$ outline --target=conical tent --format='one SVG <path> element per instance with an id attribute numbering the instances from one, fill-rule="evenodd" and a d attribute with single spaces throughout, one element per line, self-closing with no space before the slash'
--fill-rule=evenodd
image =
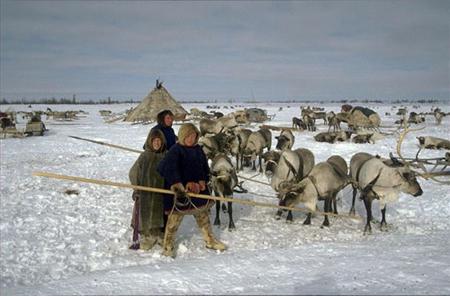
<path id="1" fill-rule="evenodd" d="M 131 122 L 142 121 L 155 121 L 158 113 L 164 110 L 170 110 L 174 115 L 175 120 L 181 120 L 185 118 L 188 113 L 171 95 L 163 85 L 157 81 L 156 87 L 144 98 L 140 104 L 129 113 L 125 119 L 125 121 Z"/>

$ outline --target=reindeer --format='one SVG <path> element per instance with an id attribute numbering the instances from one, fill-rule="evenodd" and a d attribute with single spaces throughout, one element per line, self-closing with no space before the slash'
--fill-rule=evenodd
<path id="1" fill-rule="evenodd" d="M 327 120 L 327 116 L 326 112 L 312 112 L 314 113 L 310 114 L 314 119 L 323 119 L 325 125 L 328 124 Z"/>
<path id="2" fill-rule="evenodd" d="M 325 132 L 319 133 L 314 136 L 314 139 L 319 142 L 325 142 L 329 143 L 342 142 L 347 140 L 350 139 L 352 131 L 345 131 L 341 130 L 337 132 Z"/>
<path id="3" fill-rule="evenodd" d="M 278 164 L 282 151 L 272 150 L 266 152 L 262 155 L 263 161 L 264 159 L 265 175 L 269 178 L 273 176 L 275 169 Z"/>
<path id="4" fill-rule="evenodd" d="M 336 195 L 351 182 L 347 174 L 348 167 L 344 159 L 340 156 L 334 155 L 325 162 L 318 163 L 313 168 L 306 178 L 296 182 L 284 182 L 280 184 L 281 200 L 280 205 L 291 207 L 299 203 L 303 203 L 305 207 L 311 211 L 303 222 L 306 226 L 311 224 L 311 212 L 315 211 L 318 200 L 324 200 L 324 212 L 332 212 L 332 202 L 336 202 Z M 330 225 L 327 214 L 325 216 L 322 227 Z M 335 211 L 337 212 L 335 204 Z"/>
<path id="5" fill-rule="evenodd" d="M 216 134 L 220 132 L 226 132 L 235 128 L 238 126 L 234 116 L 230 115 L 228 116 L 219 118 L 215 120 L 205 118 L 199 121 L 201 134 L 203 136 L 209 133 L 212 134 Z"/>
<path id="6" fill-rule="evenodd" d="M 360 199 L 364 201 L 367 214 L 367 220 L 364 231 L 364 234 L 372 232 L 370 221 L 372 220 L 372 213 L 371 206 L 374 199 L 379 199 L 382 216 L 380 228 L 383 231 L 387 229 L 387 225 L 385 217 L 386 209 L 386 204 L 398 200 L 399 193 L 402 192 L 415 196 L 420 196 L 423 192 L 417 180 L 415 172 L 395 158 L 388 160 L 383 160 L 377 157 L 367 153 L 362 152 L 354 155 L 350 161 L 350 176 L 352 180 L 353 194 L 352 205 L 349 213 L 355 215 L 355 200 L 358 189 L 360 192 Z"/>
<path id="7" fill-rule="evenodd" d="M 204 136 L 200 137 L 198 143 L 202 148 L 203 152 L 204 152 L 208 159 L 212 159 L 219 153 L 226 153 L 228 148 L 229 136 L 222 132 L 219 132 L 218 134 L 211 136 Z"/>
<path id="8" fill-rule="evenodd" d="M 221 112 L 214 111 L 210 111 L 210 112 L 213 116 L 213 117 L 217 119 L 220 118 L 224 117 L 224 114 Z"/>
<path id="9" fill-rule="evenodd" d="M 315 120 L 310 114 L 304 114 L 303 116 L 303 120 L 307 127 L 307 130 L 310 131 L 316 131 Z"/>
<path id="10" fill-rule="evenodd" d="M 296 128 L 302 130 L 308 129 L 307 128 L 307 127 L 305 123 L 300 118 L 294 117 L 292 119 L 292 128 Z"/>
<path id="11" fill-rule="evenodd" d="M 407 113 L 407 108 L 399 108 L 396 114 L 397 115 L 401 116 L 405 116 Z"/>
<path id="12" fill-rule="evenodd" d="M 425 122 L 425 117 L 420 115 L 415 112 L 410 112 L 409 117 L 407 122 L 417 124 Z"/>
<path id="13" fill-rule="evenodd" d="M 230 151 L 230 154 L 235 156 L 236 158 L 236 169 L 237 171 L 242 170 L 243 167 L 244 151 L 248 141 L 248 139 L 252 131 L 248 129 L 241 129 L 237 131 L 234 131 L 232 136 L 230 137 L 229 138 L 228 146 Z"/>
<path id="14" fill-rule="evenodd" d="M 278 141 L 277 146 L 276 144 L 276 149 L 283 150 L 287 149 L 291 149 L 295 141 L 295 138 L 292 132 L 288 129 L 283 129 L 280 134 L 280 136 L 275 137 Z"/>
<path id="15" fill-rule="evenodd" d="M 436 120 L 436 124 L 439 125 L 440 125 L 444 116 L 445 116 L 447 115 L 443 112 L 441 112 L 439 108 L 436 108 L 433 113 Z"/>
<path id="16" fill-rule="evenodd" d="M 212 161 L 210 170 L 211 178 L 210 184 L 216 196 L 232 198 L 233 196 L 233 191 L 234 187 L 238 185 L 238 180 L 237 176 L 236 171 L 233 166 L 231 161 L 225 154 L 221 153 L 216 155 Z M 229 221 L 228 230 L 230 231 L 236 228 L 232 216 L 232 202 L 227 202 L 227 210 L 229 217 Z M 220 201 L 216 201 L 216 217 L 213 225 L 220 225 Z"/>
<path id="17" fill-rule="evenodd" d="M 308 175 L 314 166 L 314 155 L 309 149 L 300 148 L 293 151 L 289 150 L 284 150 L 281 154 L 277 163 L 273 162 L 270 165 L 275 166 L 271 180 L 271 186 L 276 192 L 280 192 L 280 184 L 287 181 L 294 180 L 300 181 Z M 276 219 L 279 220 L 283 212 L 282 210 L 278 210 L 276 214 Z M 289 211 L 287 217 L 288 222 L 292 221 L 292 213 L 293 212 Z M 266 174 L 269 175 L 267 172 L 267 166 L 266 169 Z M 277 196 L 280 198 L 280 195 Z"/>
<path id="18" fill-rule="evenodd" d="M 271 147 L 272 137 L 271 131 L 267 129 L 261 129 L 251 133 L 248 139 L 247 145 L 244 150 L 244 159 L 249 159 L 253 161 L 252 169 L 256 171 L 256 157 L 259 156 L 260 173 L 263 171 L 262 167 L 262 160 L 263 148 L 267 148 L 269 151 Z"/>
<path id="19" fill-rule="evenodd" d="M 374 134 L 372 133 L 368 133 L 370 134 L 360 134 L 356 135 L 352 138 L 352 142 L 358 144 L 371 143 L 375 144 L 375 143 L 372 139 L 372 138 Z"/>
<path id="20" fill-rule="evenodd" d="M 232 113 L 235 118 L 237 122 L 237 123 L 242 124 L 248 124 L 249 122 L 249 117 L 247 112 L 243 110 L 238 110 Z"/>
<path id="21" fill-rule="evenodd" d="M 196 118 L 197 118 L 201 117 L 202 111 L 200 109 L 196 108 L 191 108 L 190 111 L 190 115 Z"/>
<path id="22" fill-rule="evenodd" d="M 450 150 L 450 141 L 445 139 L 434 137 L 428 136 L 422 137 L 424 136 L 417 137 L 418 140 L 421 148 L 430 149 L 445 149 Z"/>
<path id="23" fill-rule="evenodd" d="M 340 121 L 339 119 L 333 111 L 331 111 L 327 113 L 328 129 L 329 132 L 332 127 L 334 132 L 341 129 L 340 126 Z"/>
<path id="24" fill-rule="evenodd" d="M 326 112 L 315 112 L 314 109 L 316 108 L 310 109 L 308 105 L 308 108 L 304 109 L 301 110 L 301 116 L 302 116 L 304 121 L 305 121 L 306 123 L 305 118 L 306 115 L 313 119 L 315 123 L 316 118 L 317 119 L 322 119 L 324 120 L 324 124 L 327 124 L 327 116 Z"/>

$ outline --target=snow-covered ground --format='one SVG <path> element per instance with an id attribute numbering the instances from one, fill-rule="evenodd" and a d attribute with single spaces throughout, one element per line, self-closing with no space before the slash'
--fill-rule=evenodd
<path id="1" fill-rule="evenodd" d="M 49 131 L 44 137 L 13 138 L 1 140 L 1 186 L 0 231 L 1 295 L 81 294 L 450 294 L 450 244 L 448 220 L 450 213 L 450 187 L 430 181 L 419 180 L 424 192 L 419 198 L 401 194 L 400 201 L 387 207 L 388 232 L 381 232 L 377 224 L 373 224 L 373 235 L 363 235 L 364 222 L 341 218 L 331 218 L 331 228 L 321 229 L 321 216 L 314 217 L 310 226 L 303 226 L 304 214 L 294 212 L 294 223 L 288 224 L 283 220 L 276 221 L 273 209 L 234 204 L 236 230 L 230 233 L 226 227 L 229 218 L 222 214 L 222 227 L 214 227 L 215 234 L 230 247 L 221 254 L 206 249 L 192 217 L 186 216 L 177 236 L 177 255 L 175 259 L 163 257 L 159 245 L 149 252 L 128 250 L 132 235 L 130 221 L 133 202 L 129 190 L 31 176 L 34 170 L 128 183 L 129 170 L 138 154 L 69 138 L 70 135 L 141 149 L 151 125 L 132 125 L 122 122 L 104 123 L 97 110 L 108 109 L 119 113 L 132 105 L 36 105 L 30 108 L 24 105 L 2 105 L 0 111 L 15 110 L 84 110 L 90 114 L 71 122 L 44 121 Z M 361 151 L 387 156 L 395 150 L 397 135 L 388 136 L 374 144 L 354 144 L 350 142 L 331 144 L 314 142 L 312 132 L 296 132 L 294 148 L 303 147 L 313 150 L 317 163 L 336 153 L 349 161 L 352 155 Z M 449 139 L 450 119 L 445 117 L 441 126 L 437 126 L 433 117 L 427 116 L 426 129 L 408 134 L 403 146 L 405 156 L 413 157 L 417 149 L 416 136 L 425 134 Z M 257 105 L 239 104 L 248 107 L 263 107 L 276 116 L 269 124 L 289 127 L 292 116 L 300 116 L 300 103 L 269 103 Z M 271 187 L 245 181 L 243 186 L 250 191 L 234 197 L 276 204 Z M 369 104 L 383 118 L 383 126 L 393 125 L 396 110 L 390 104 Z M 340 213 L 348 213 L 352 190 L 347 186 L 338 197 Z M 420 154 L 424 157 L 442 156 L 444 151 L 426 151 Z M 429 112 L 432 105 L 420 105 L 419 109 L 409 109 L 416 112 Z M 339 104 L 323 104 L 326 110 L 340 111 Z M 206 111 L 205 104 L 184 104 L 185 109 L 197 107 Z M 364 206 L 358 200 L 357 213 L 365 218 Z M 375 218 L 381 217 L 376 202 L 373 207 Z M 78 190 L 78 195 L 64 193 L 69 189 Z M 318 130 L 323 131 L 328 128 L 319 121 Z M 244 177 L 256 174 L 247 168 Z M 225 114 L 234 110 L 220 108 Z M 449 105 L 441 104 L 446 113 Z M 256 180 L 268 181 L 263 175 Z"/>

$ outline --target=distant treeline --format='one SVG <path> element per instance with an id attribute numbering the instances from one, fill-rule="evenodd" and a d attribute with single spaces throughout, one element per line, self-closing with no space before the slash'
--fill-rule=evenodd
<path id="1" fill-rule="evenodd" d="M 302 99 L 280 100 L 258 100 L 254 99 L 250 100 L 238 100 L 234 99 L 235 100 L 194 100 L 178 101 L 181 103 L 231 103 L 247 103 L 251 104 L 258 103 L 266 103 L 270 102 L 279 103 L 321 103 L 319 104 L 332 103 L 350 104 L 357 103 L 378 103 L 380 104 L 388 102 L 395 104 L 410 103 L 436 103 L 441 102 L 441 100 L 435 99 L 420 99 L 416 100 L 402 99 L 388 99 L 384 100 L 362 99 L 358 99 L 326 100 L 306 100 Z"/>
<path id="2" fill-rule="evenodd" d="M 388 102 L 394 104 L 417 103 L 438 103 L 442 100 L 434 99 L 420 99 L 416 100 L 402 99 L 389 100 L 353 99 L 349 100 L 345 99 L 341 100 L 303 100 L 299 99 L 285 100 L 242 100 L 232 99 L 234 100 L 182 100 L 178 102 L 183 103 L 248 103 L 252 104 L 257 103 L 265 103 L 269 102 L 284 103 L 321 103 L 319 104 L 332 103 L 350 104 L 359 103 L 376 103 L 380 104 Z M 114 100 L 109 97 L 107 99 L 80 101 L 74 98 L 72 99 L 62 98 L 58 99 L 54 98 L 32 99 L 10 100 L 3 98 L 0 102 L 1 105 L 12 104 L 25 104 L 27 105 L 36 104 L 110 104 L 138 103 L 141 101 L 132 99 L 128 100 Z"/>
<path id="3" fill-rule="evenodd" d="M 10 101 L 4 98 L 0 102 L 0 104 L 24 104 L 28 105 L 37 104 L 74 104 L 72 105 L 81 104 L 93 104 L 91 105 L 98 104 L 114 104 L 133 103 L 137 103 L 140 101 L 128 100 L 113 100 L 109 98 L 107 99 L 94 100 L 80 101 L 73 99 L 60 98 L 60 99 L 53 98 L 47 99 L 48 98 L 40 99 L 30 99 L 12 100 Z"/>

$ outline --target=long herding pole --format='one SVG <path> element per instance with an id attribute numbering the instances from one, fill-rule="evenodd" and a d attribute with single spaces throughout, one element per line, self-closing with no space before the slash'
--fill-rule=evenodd
<path id="1" fill-rule="evenodd" d="M 135 185 L 118 182 L 114 182 L 110 181 L 94 179 L 72 176 L 57 174 L 46 172 L 33 172 L 33 176 L 47 177 L 49 178 L 81 182 L 102 185 L 112 186 L 122 188 L 126 188 L 143 191 L 174 195 L 175 193 L 172 191 L 164 189 Z M 223 197 L 218 197 L 209 195 L 190 193 L 188 193 L 188 196 L 193 197 L 204 199 L 219 201 L 224 201 L 241 204 L 247 205 L 281 209 L 295 211 L 324 215 L 347 218 L 359 220 L 362 219 L 358 216 L 344 215 L 340 214 L 328 213 L 317 211 L 312 211 L 302 208 L 282 206 L 265 203 L 251 201 L 247 200 Z"/>
<path id="2" fill-rule="evenodd" d="M 238 174 L 238 178 L 239 178 L 250 181 L 261 184 L 270 186 L 270 184 L 269 183 L 256 180 L 249 178 L 239 175 Z"/>
<path id="3" fill-rule="evenodd" d="M 90 142 L 102 145 L 120 149 L 128 151 L 137 153 L 141 153 L 145 151 L 141 150 L 138 150 L 122 146 L 103 142 L 94 140 L 84 138 L 75 136 L 68 136 L 75 139 L 76 139 Z"/>
<path id="4" fill-rule="evenodd" d="M 142 153 L 144 151 L 142 150 L 137 150 L 130 148 L 118 145 L 112 144 L 107 143 L 99 141 L 89 139 L 75 136 L 68 136 L 75 139 L 76 139 L 90 142 L 115 148 L 138 153 Z M 252 179 L 253 177 L 252 178 L 248 178 L 240 175 L 238 175 L 239 178 L 257 183 L 270 186 L 270 184 L 269 183 L 256 180 Z"/>

